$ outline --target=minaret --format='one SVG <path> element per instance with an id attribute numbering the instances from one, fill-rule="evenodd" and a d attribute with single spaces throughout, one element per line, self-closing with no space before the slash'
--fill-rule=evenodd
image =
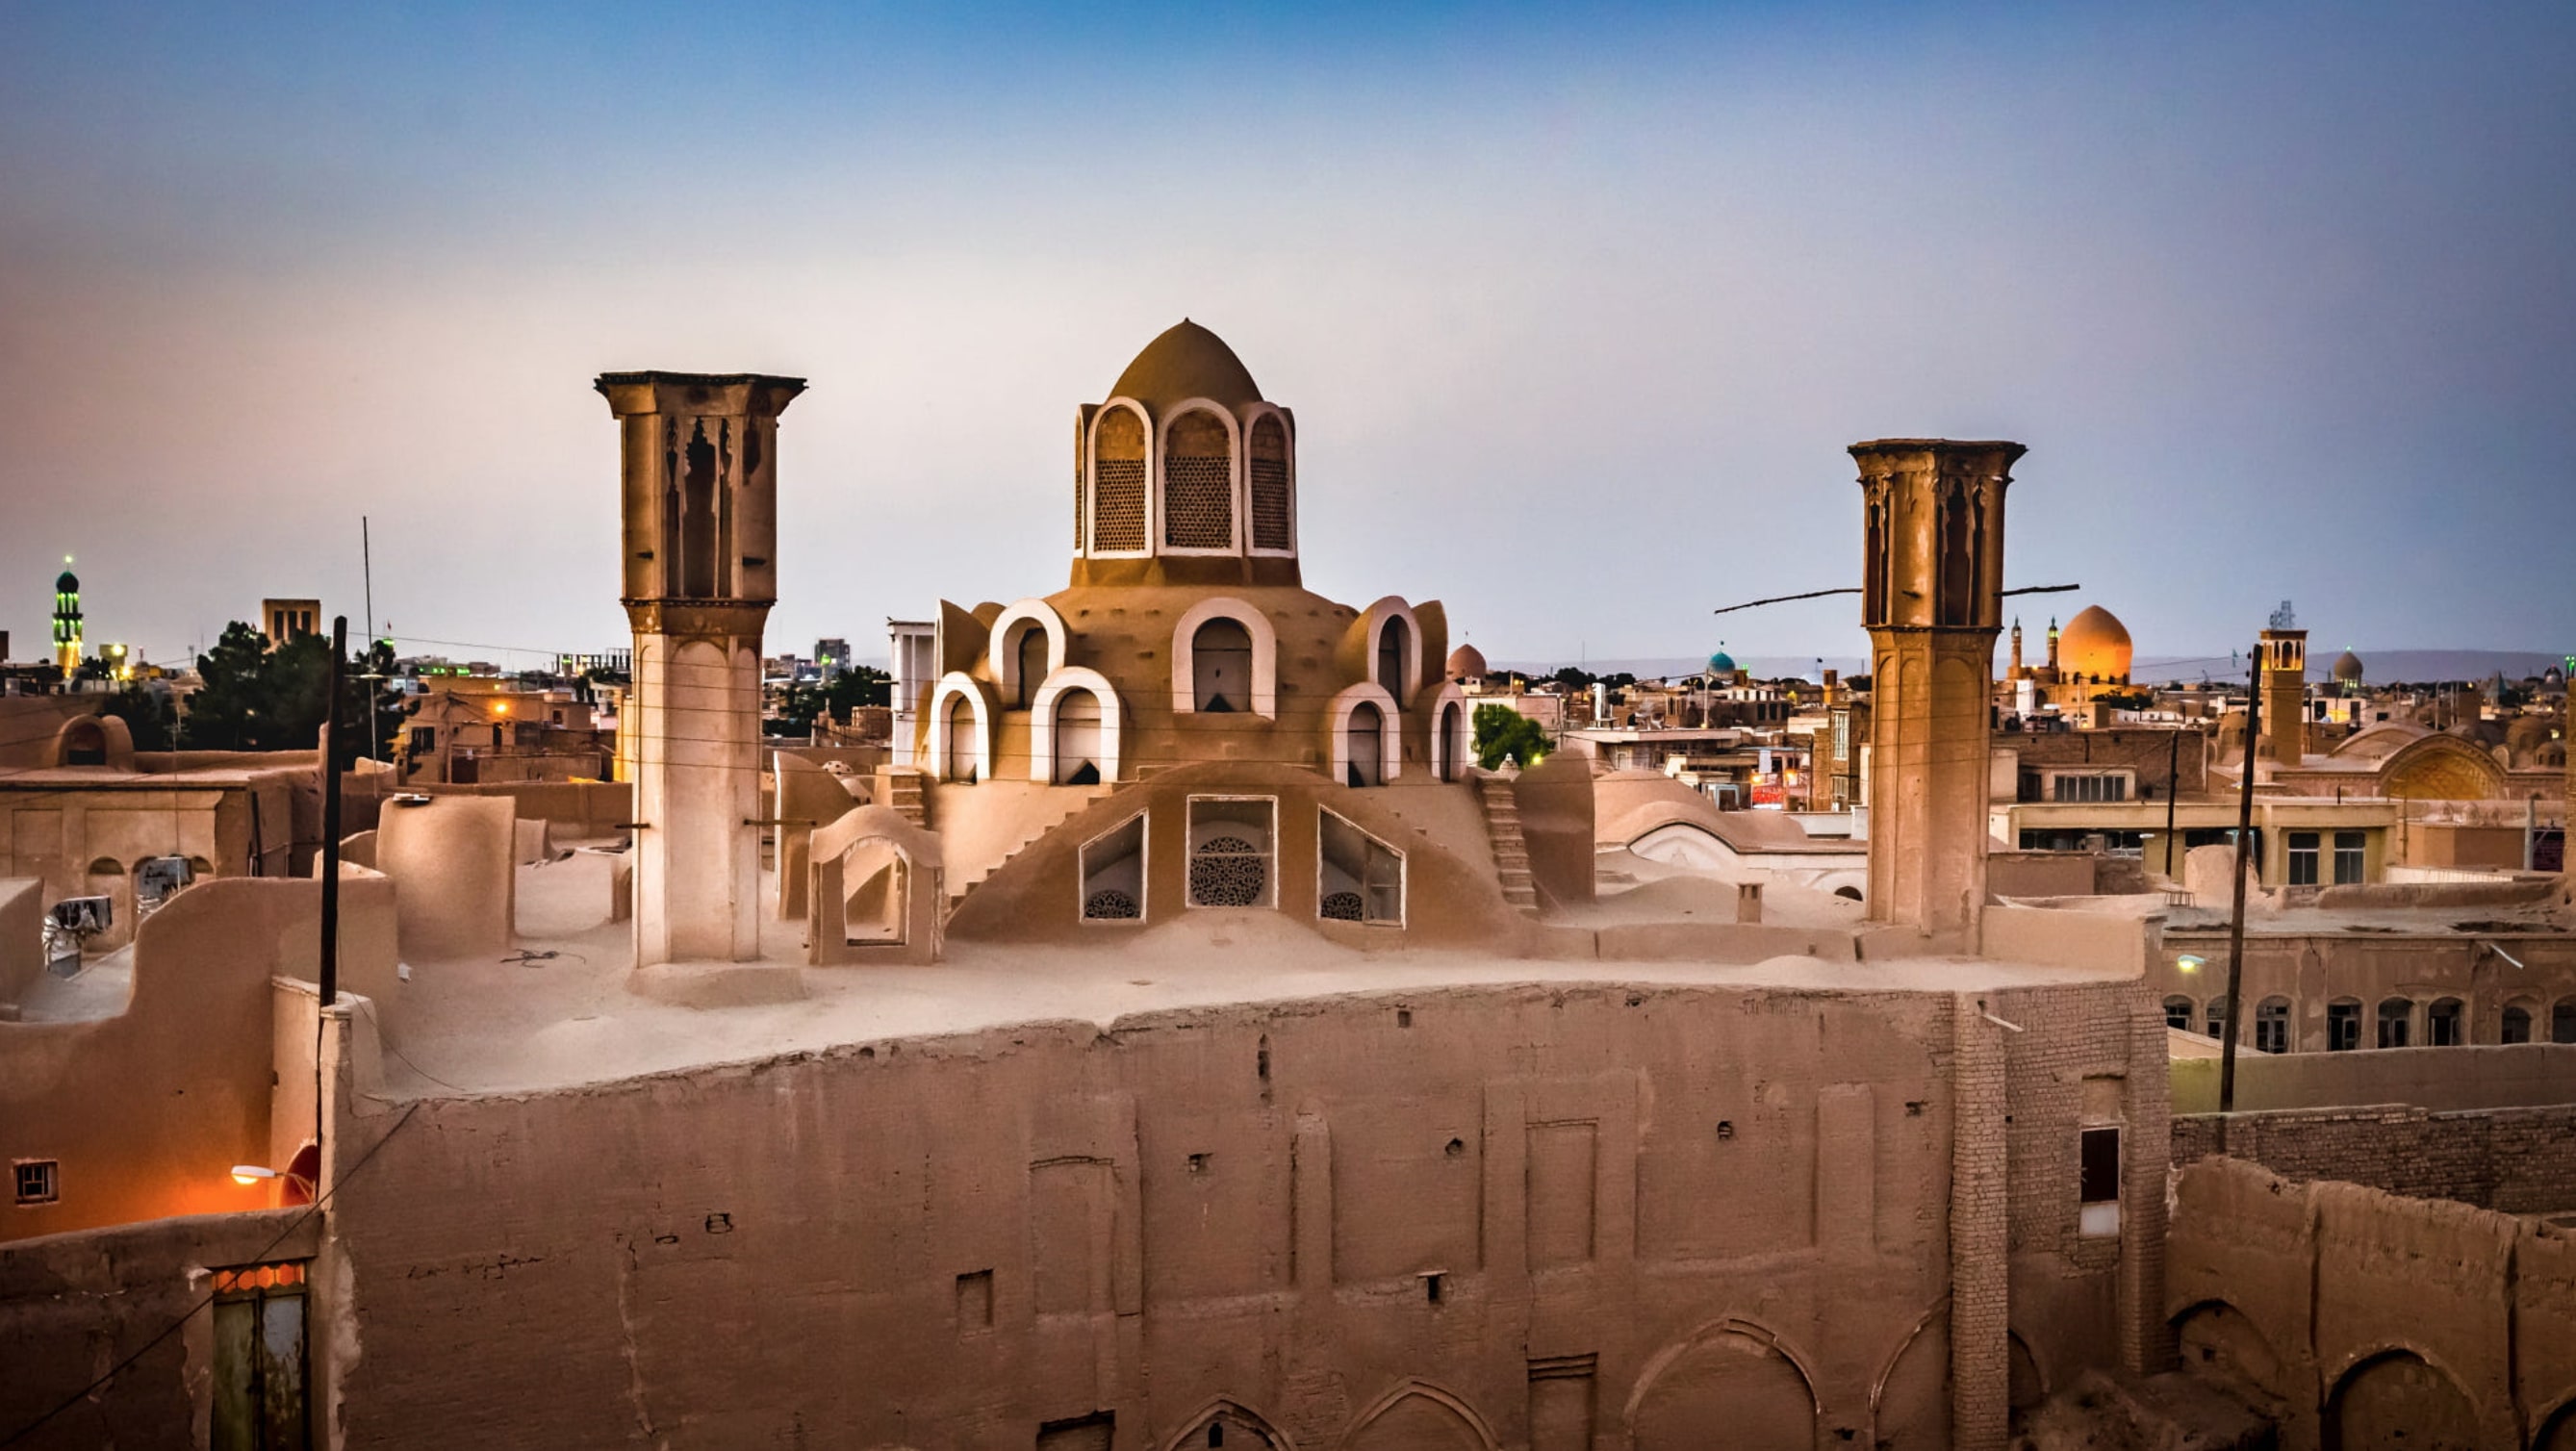
<path id="1" fill-rule="evenodd" d="M 1873 920 L 1908 925 L 1973 950 L 1986 890 L 1991 661 L 2000 623 L 2000 586 L 2009 467 L 2026 451 L 2019 443 L 1882 439 L 1853 445 L 1865 510 L 1863 622 L 1872 639 L 1874 701 L 1871 728 L 1868 916 Z"/>
<path id="2" fill-rule="evenodd" d="M 2023 632 L 2017 616 L 2010 629 L 2010 663 L 2007 680 L 2017 680 L 2021 677 L 2023 668 Z"/>
<path id="3" fill-rule="evenodd" d="M 769 376 L 641 372 L 602 375 L 596 383 L 622 427 L 623 597 L 634 633 L 632 686 L 620 725 L 621 751 L 633 762 L 636 822 L 632 907 L 638 968 L 674 961 L 745 961 L 758 958 L 761 634 L 776 593 L 776 434 L 778 414 L 804 389 L 804 380 Z"/>
<path id="4" fill-rule="evenodd" d="M 67 681 L 76 674 L 84 656 L 82 615 L 77 577 L 71 572 L 72 556 L 66 554 L 64 562 L 66 567 L 56 580 L 52 632 L 52 642 L 55 662 Z"/>
<path id="5" fill-rule="evenodd" d="M 2276 765 L 2297 768 L 2302 764 L 2305 747 L 2305 630 L 2290 626 L 2290 615 L 2286 606 L 2261 633 L 2258 648 L 2262 653 L 2263 677 L 2262 723 L 2270 757 Z"/>
<path id="6" fill-rule="evenodd" d="M 2057 680 L 2060 663 L 2060 641 L 2061 633 L 2059 622 L 2052 616 L 2046 635 L 2047 655 L 2047 667 L 2052 681 Z"/>

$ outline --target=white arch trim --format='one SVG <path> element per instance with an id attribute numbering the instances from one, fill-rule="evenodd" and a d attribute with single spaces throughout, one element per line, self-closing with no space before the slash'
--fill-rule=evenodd
<path id="1" fill-rule="evenodd" d="M 1268 1417 L 1233 1397 L 1221 1396 L 1203 1404 L 1182 1421 L 1183 1429 L 1165 1444 L 1165 1451 L 1195 1451 L 1206 1443 L 1199 1439 L 1207 1426 L 1221 1416 L 1253 1423 L 1283 1451 L 1294 1451 L 1294 1441 Z"/>
<path id="2" fill-rule="evenodd" d="M 1086 557 L 1137 558 L 1151 556 L 1159 525 L 1159 437 L 1151 412 L 1139 401 L 1122 395 L 1110 398 L 1095 411 L 1084 441 L 1085 487 L 1083 501 L 1083 552 Z M 1092 545 L 1098 492 L 1097 439 L 1102 423 L 1113 410 L 1122 408 L 1134 414 L 1146 444 L 1145 548 L 1138 550 L 1093 550 Z"/>
<path id="3" fill-rule="evenodd" d="M 1251 714 L 1276 719 L 1276 668 L 1277 644 L 1273 625 L 1262 611 L 1239 599 L 1221 596 L 1205 599 L 1185 613 L 1175 626 L 1170 656 L 1173 709 L 1176 714 L 1195 713 L 1194 635 L 1201 626 L 1219 617 L 1242 623 L 1252 641 Z"/>
<path id="4" fill-rule="evenodd" d="M 1031 781 L 1042 784 L 1052 783 L 1055 763 L 1054 725 L 1060 698 L 1069 691 L 1088 691 L 1098 699 L 1101 709 L 1101 773 L 1104 784 L 1121 779 L 1123 709 L 1114 687 L 1099 672 L 1085 667 L 1064 667 L 1052 672 L 1033 698 L 1031 725 Z"/>
<path id="5" fill-rule="evenodd" d="M 1243 479 L 1242 494 L 1246 510 L 1241 533 L 1247 555 L 1269 558 L 1294 558 L 1297 554 L 1298 528 L 1298 476 L 1296 434 L 1293 418 L 1285 408 L 1265 402 L 1249 406 L 1245 411 L 1241 426 L 1244 454 L 1240 471 Z M 1288 501 L 1288 547 L 1280 549 L 1258 547 L 1254 542 L 1249 511 L 1251 505 L 1249 439 L 1251 433 L 1264 416 L 1278 419 L 1286 442 Z"/>
<path id="6" fill-rule="evenodd" d="M 929 707 L 929 751 L 932 773 L 937 780 L 949 780 L 950 748 L 949 733 L 950 699 L 961 694 L 971 702 L 977 739 L 974 744 L 978 780 L 991 780 L 996 707 L 984 686 L 963 672 L 952 671 L 941 677 L 932 692 Z"/>
<path id="7" fill-rule="evenodd" d="M 1464 1398 L 1419 1377 L 1406 1380 L 1376 1398 L 1357 1415 L 1337 1444 L 1346 1448 L 1353 1444 L 1368 1427 L 1406 1400 L 1421 1398 L 1455 1413 L 1488 1451 L 1494 1451 L 1501 1443 L 1490 1425 Z"/>
<path id="8" fill-rule="evenodd" d="M 1249 536 L 1246 519 L 1248 470 L 1245 427 L 1231 408 L 1205 397 L 1192 397 L 1178 401 L 1167 408 L 1152 430 L 1153 447 L 1149 470 L 1149 492 L 1153 498 L 1154 531 L 1149 537 L 1150 550 L 1157 555 L 1190 556 L 1224 556 L 1245 554 Z M 1161 504 L 1165 487 L 1164 472 L 1169 431 L 1174 423 L 1194 410 L 1210 413 L 1222 421 L 1229 435 L 1229 482 L 1232 541 L 1224 548 L 1176 548 L 1165 545 L 1161 531 Z"/>
<path id="9" fill-rule="evenodd" d="M 988 655 L 1002 700 L 1019 699 L 1017 642 L 1028 628 L 1044 629 L 1048 641 L 1047 672 L 1050 676 L 1065 667 L 1070 633 L 1059 615 L 1045 600 L 1032 597 L 1015 602 L 996 617 L 989 634 Z"/>
<path id="10" fill-rule="evenodd" d="M 1398 779 L 1401 766 L 1401 734 L 1403 718 L 1392 695 L 1374 683 L 1363 681 L 1345 688 L 1334 697 L 1327 712 L 1328 746 L 1332 780 L 1336 785 L 1348 783 L 1350 766 L 1348 729 L 1352 715 L 1361 704 L 1375 704 L 1382 713 L 1382 779 L 1390 784 Z"/>
<path id="11" fill-rule="evenodd" d="M 1378 643 L 1387 618 L 1400 618 L 1406 623 L 1407 643 L 1403 667 L 1405 679 L 1401 682 L 1376 681 L 1399 699 L 1410 699 L 1421 689 L 1423 633 L 1412 608 L 1398 596 L 1387 596 L 1369 606 L 1363 618 L 1363 673 L 1370 680 L 1376 680 Z"/>
<path id="12" fill-rule="evenodd" d="M 1773 1331 L 1757 1323 L 1731 1314 L 1709 1322 L 1668 1344 L 1651 1356 L 1637 1377 L 1622 1412 L 1622 1430 L 1633 1443 L 1637 1417 L 1659 1380 L 1677 1361 L 1700 1346 L 1729 1334 L 1752 1340 L 1779 1355 L 1800 1378 L 1808 1396 L 1811 1420 L 1821 1415 L 1822 1403 L 1816 1392 L 1817 1378 L 1808 1361 Z"/>
<path id="13" fill-rule="evenodd" d="M 1448 761 L 1448 735 L 1444 728 L 1444 712 L 1454 707 L 1461 715 L 1460 741 L 1472 752 L 1472 716 L 1462 689 L 1453 681 L 1444 681 L 1432 696 L 1426 716 L 1430 740 L 1427 757 L 1433 779 L 1444 782 L 1462 779 L 1464 762 Z"/>

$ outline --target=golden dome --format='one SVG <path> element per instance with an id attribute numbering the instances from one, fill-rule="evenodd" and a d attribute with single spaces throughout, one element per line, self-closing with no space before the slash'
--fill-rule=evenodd
<path id="1" fill-rule="evenodd" d="M 2058 658 L 2061 676 L 2125 683 L 2131 671 L 2133 649 L 2130 634 L 2116 617 L 2099 606 L 2090 606 L 2068 621 L 2061 633 Z"/>
<path id="2" fill-rule="evenodd" d="M 1218 335 L 1186 318 L 1151 341 L 1124 370 L 1111 390 L 1111 397 L 1128 397 L 1143 403 L 1158 417 L 1174 404 L 1193 397 L 1206 398 L 1228 408 L 1261 400 L 1260 389 L 1233 350 Z"/>

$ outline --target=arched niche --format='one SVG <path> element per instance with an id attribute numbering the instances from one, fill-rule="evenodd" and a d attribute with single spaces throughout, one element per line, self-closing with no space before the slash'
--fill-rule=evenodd
<path id="1" fill-rule="evenodd" d="M 1163 1443 L 1163 1451 L 1253 1451 L 1294 1451 L 1294 1442 L 1268 1418 L 1231 1398 L 1218 1398 L 1189 1417 L 1180 1433 Z"/>
<path id="2" fill-rule="evenodd" d="M 939 836 L 914 825 L 891 806 L 861 806 L 813 832 L 807 874 L 808 961 L 815 965 L 873 961 L 931 963 L 941 959 L 944 855 Z"/>
<path id="3" fill-rule="evenodd" d="M 1630 1445 L 1638 1451 L 1682 1451 L 1707 1445 L 1709 1427 L 1727 1427 L 1727 1445 L 1745 1451 L 1813 1451 L 1817 1412 L 1812 1374 L 1772 1331 L 1747 1321 L 1730 1318 L 1710 1323 L 1656 1354 L 1641 1373 L 1624 1414 Z"/>
<path id="4" fill-rule="evenodd" d="M 1149 424 L 1143 408 L 1132 400 L 1113 399 L 1101 407 L 1093 419 L 1090 444 L 1089 553 L 1095 555 L 1142 555 L 1149 552 Z"/>
<path id="5" fill-rule="evenodd" d="M 1363 1408 L 1339 1444 L 1341 1451 L 1498 1451 L 1499 1441 L 1490 1426 L 1460 1397 L 1428 1382 L 1414 1378 L 1388 1391 Z"/>
<path id="6" fill-rule="evenodd" d="M 1326 713 L 1328 759 L 1331 763 L 1330 779 L 1336 784 L 1349 784 L 1352 778 L 1355 718 L 1366 707 L 1378 711 L 1378 778 L 1366 784 L 1392 783 L 1399 777 L 1401 764 L 1400 737 L 1401 720 L 1392 695 L 1372 682 L 1360 682 L 1337 692 Z M 1361 777 L 1367 779 L 1366 763 L 1362 761 Z"/>
<path id="7" fill-rule="evenodd" d="M 1284 411 L 1264 405 L 1249 413 L 1246 430 L 1246 533 L 1251 552 L 1257 555 L 1293 555 L 1295 551 L 1295 478 L 1293 429 Z"/>
<path id="8" fill-rule="evenodd" d="M 2361 1358 L 2334 1382 L 2321 1422 L 2323 1451 L 2353 1451 L 2394 1446 L 2420 1446 L 2440 1450 L 2500 1444 L 2485 1435 L 2475 1405 L 2454 1376 L 2415 1350 L 2392 1348 Z"/>
<path id="9" fill-rule="evenodd" d="M 1413 609 L 1399 597 L 1387 596 L 1369 606 L 1361 618 L 1362 667 L 1364 678 L 1386 689 L 1396 699 L 1410 699 L 1422 689 L 1422 629 Z M 1389 622 L 1401 622 L 1402 636 L 1393 652 L 1387 650 Z M 1389 663 L 1397 666 L 1401 680 L 1386 680 L 1382 674 Z"/>
<path id="10" fill-rule="evenodd" d="M 1950 1411 L 1950 1376 L 1949 1303 L 1945 1298 L 1918 1320 L 1871 1388 L 1873 1445 L 1892 1451 L 1927 1451 L 1949 1445 Z"/>
<path id="11" fill-rule="evenodd" d="M 1455 682 L 1443 681 L 1431 694 L 1431 703 L 1426 714 L 1430 773 L 1435 781 L 1450 782 L 1463 781 L 1465 768 L 1473 759 L 1471 717 L 1464 691 Z"/>
<path id="12" fill-rule="evenodd" d="M 1176 714 L 1197 713 L 1201 696 L 1197 639 L 1202 628 L 1214 620 L 1231 620 L 1242 626 L 1249 639 L 1249 689 L 1235 708 L 1260 717 L 1277 718 L 1277 645 L 1275 629 L 1266 614 L 1242 600 L 1223 596 L 1204 599 L 1182 615 L 1174 628 L 1171 650 L 1172 708 Z"/>
<path id="13" fill-rule="evenodd" d="M 996 705 L 982 684 L 962 672 L 952 671 L 942 677 L 932 691 L 929 707 L 928 759 L 938 780 L 991 780 Z M 959 732 L 970 728 L 973 735 L 968 739 L 959 739 Z"/>
<path id="14" fill-rule="evenodd" d="M 90 715 L 77 717 L 64 722 L 55 732 L 50 763 L 55 766 L 99 766 L 125 771 L 134 770 L 134 748 L 129 727 L 123 719 L 111 716 Z"/>
<path id="15" fill-rule="evenodd" d="M 1070 635 L 1059 614 L 1044 599 L 1028 598 L 1008 606 L 995 618 L 989 633 L 988 656 L 999 696 L 1005 708 L 1028 709 L 1039 684 L 1065 666 Z M 1039 666 L 1033 679 L 1026 674 L 1030 665 Z"/>
<path id="16" fill-rule="evenodd" d="M 1164 417 L 1160 453 L 1160 552 L 1172 554 L 1233 553 L 1239 551 L 1237 460 L 1241 451 L 1236 422 L 1230 412 L 1208 399 L 1192 399 L 1172 407 Z"/>
<path id="17" fill-rule="evenodd" d="M 2193 1304 L 2171 1318 L 2180 1358 L 2195 1376 L 2220 1382 L 2255 1403 L 2284 1404 L 2293 1377 L 2275 1347 L 2253 1320 L 2227 1301 L 2212 1299 Z"/>
<path id="18" fill-rule="evenodd" d="M 1120 780 L 1123 725 L 1123 711 L 1113 685 L 1097 671 L 1084 667 L 1064 667 L 1052 673 L 1033 697 L 1031 728 L 1031 781 L 1064 785 L 1058 768 L 1060 751 L 1068 743 L 1059 739 L 1059 727 L 1084 721 L 1082 701 L 1086 698 L 1096 710 L 1096 749 L 1092 757 L 1100 783 Z"/>

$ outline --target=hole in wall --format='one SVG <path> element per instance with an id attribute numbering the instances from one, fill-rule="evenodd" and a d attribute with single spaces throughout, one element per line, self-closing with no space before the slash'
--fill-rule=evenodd
<path id="1" fill-rule="evenodd" d="M 1204 1151 L 1188 1154 L 1186 1162 L 1188 1172 L 1194 1175 L 1203 1175 L 1208 1171 L 1210 1155 Z"/>
<path id="2" fill-rule="evenodd" d="M 1444 1153 L 1447 1157 L 1456 1158 L 1463 1155 L 1465 1147 L 1462 1138 L 1452 1137 L 1444 1147 Z"/>
<path id="3" fill-rule="evenodd" d="M 1396 1015 L 1398 1028 L 1409 1028 L 1412 1024 L 1412 1013 L 1410 1009 L 1398 1009 Z"/>
<path id="4" fill-rule="evenodd" d="M 1716 1126 L 1716 1137 L 1721 1140 L 1731 1140 L 1735 1133 L 1734 1125 L 1728 1120 L 1719 1120 Z"/>
<path id="5" fill-rule="evenodd" d="M 1428 1273 L 1423 1276 L 1425 1285 L 1427 1302 L 1433 1304 L 1442 1303 L 1445 1277 L 1443 1273 Z"/>

